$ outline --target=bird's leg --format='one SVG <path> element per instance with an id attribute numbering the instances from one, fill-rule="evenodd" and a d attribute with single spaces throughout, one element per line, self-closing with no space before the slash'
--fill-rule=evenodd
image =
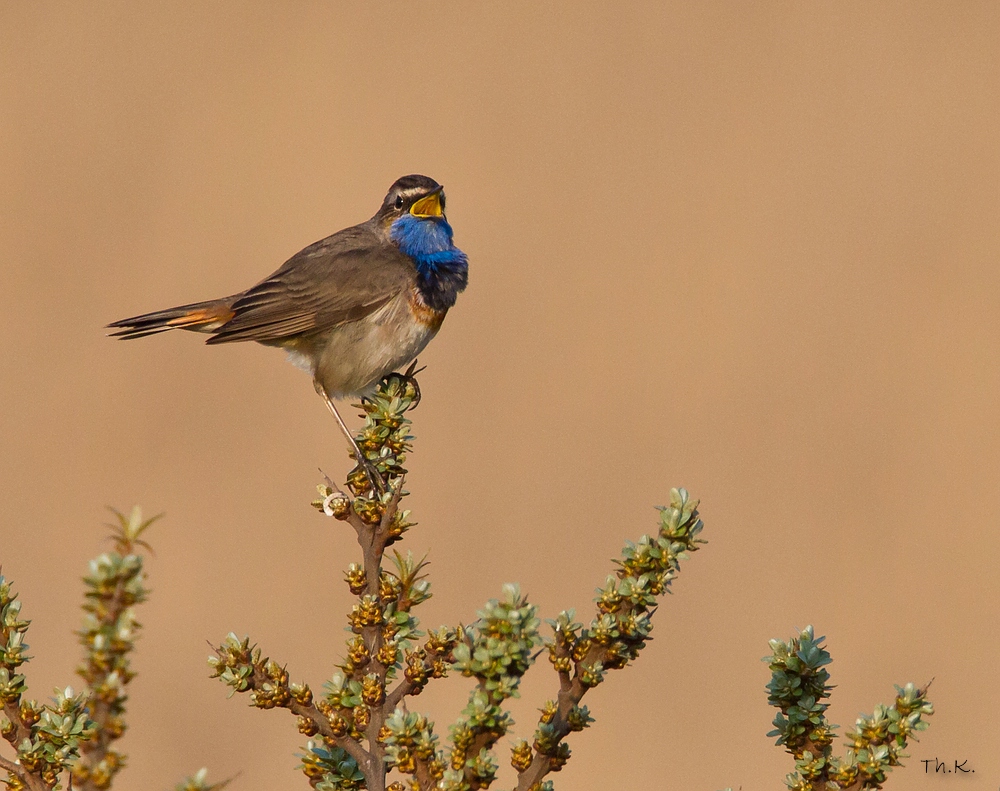
<path id="1" fill-rule="evenodd" d="M 375 492 L 380 495 L 385 493 L 386 489 L 385 483 L 375 467 L 368 459 L 360 447 L 344 421 L 332 400 L 325 390 L 317 387 L 318 391 L 323 398 L 327 406 L 333 415 L 352 448 L 357 462 L 368 478 Z"/>

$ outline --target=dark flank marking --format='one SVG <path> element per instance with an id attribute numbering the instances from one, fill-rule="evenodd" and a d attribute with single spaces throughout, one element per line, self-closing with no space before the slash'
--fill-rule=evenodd
<path id="1" fill-rule="evenodd" d="M 433 332 L 437 332 L 441 326 L 447 313 L 447 308 L 442 309 L 438 309 L 428 306 L 419 290 L 412 290 L 408 296 L 408 304 L 412 313 L 418 324 L 429 329 Z"/>

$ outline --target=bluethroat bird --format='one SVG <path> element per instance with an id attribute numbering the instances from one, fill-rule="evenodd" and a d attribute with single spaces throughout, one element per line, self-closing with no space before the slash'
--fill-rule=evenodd
<path id="1" fill-rule="evenodd" d="M 453 231 L 445 216 L 445 197 L 442 186 L 424 175 L 407 175 L 394 182 L 377 213 L 367 221 L 338 232 L 303 249 L 265 279 L 245 291 L 227 297 L 175 307 L 120 320 L 108 325 L 120 339 L 133 339 L 173 329 L 210 333 L 209 345 L 249 340 L 285 349 L 292 362 L 312 373 L 315 388 L 332 412 L 376 490 L 383 491 L 381 478 L 367 461 L 334 404 L 334 399 L 369 395 L 384 376 L 413 360 L 437 333 L 447 312 L 467 285 L 468 257 L 453 244 Z"/>

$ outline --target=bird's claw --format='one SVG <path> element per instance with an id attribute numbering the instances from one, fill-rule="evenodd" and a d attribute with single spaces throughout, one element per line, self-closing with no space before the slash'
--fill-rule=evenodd
<path id="1" fill-rule="evenodd" d="M 401 375 L 407 384 L 413 388 L 414 394 L 412 401 L 411 409 L 415 408 L 420 403 L 421 395 L 419 384 L 415 376 L 427 368 L 424 366 L 417 368 L 418 362 L 415 358 L 405 371 Z"/>
<path id="2" fill-rule="evenodd" d="M 373 492 L 379 497 L 385 494 L 388 489 L 384 480 L 374 464 L 362 454 L 359 459 L 355 453 L 357 463 L 355 472 L 360 472 L 367 480 Z M 356 485 L 359 482 L 355 480 L 355 488 L 361 488 Z"/>

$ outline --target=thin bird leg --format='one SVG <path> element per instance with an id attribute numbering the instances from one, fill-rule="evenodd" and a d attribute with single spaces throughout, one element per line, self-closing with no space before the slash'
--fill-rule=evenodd
<path id="1" fill-rule="evenodd" d="M 325 391 L 317 388 L 352 448 L 357 461 L 366 474 L 373 488 L 377 493 L 382 494 L 386 491 L 384 482 L 376 469 L 367 458 L 360 448 L 329 395 Z"/>

